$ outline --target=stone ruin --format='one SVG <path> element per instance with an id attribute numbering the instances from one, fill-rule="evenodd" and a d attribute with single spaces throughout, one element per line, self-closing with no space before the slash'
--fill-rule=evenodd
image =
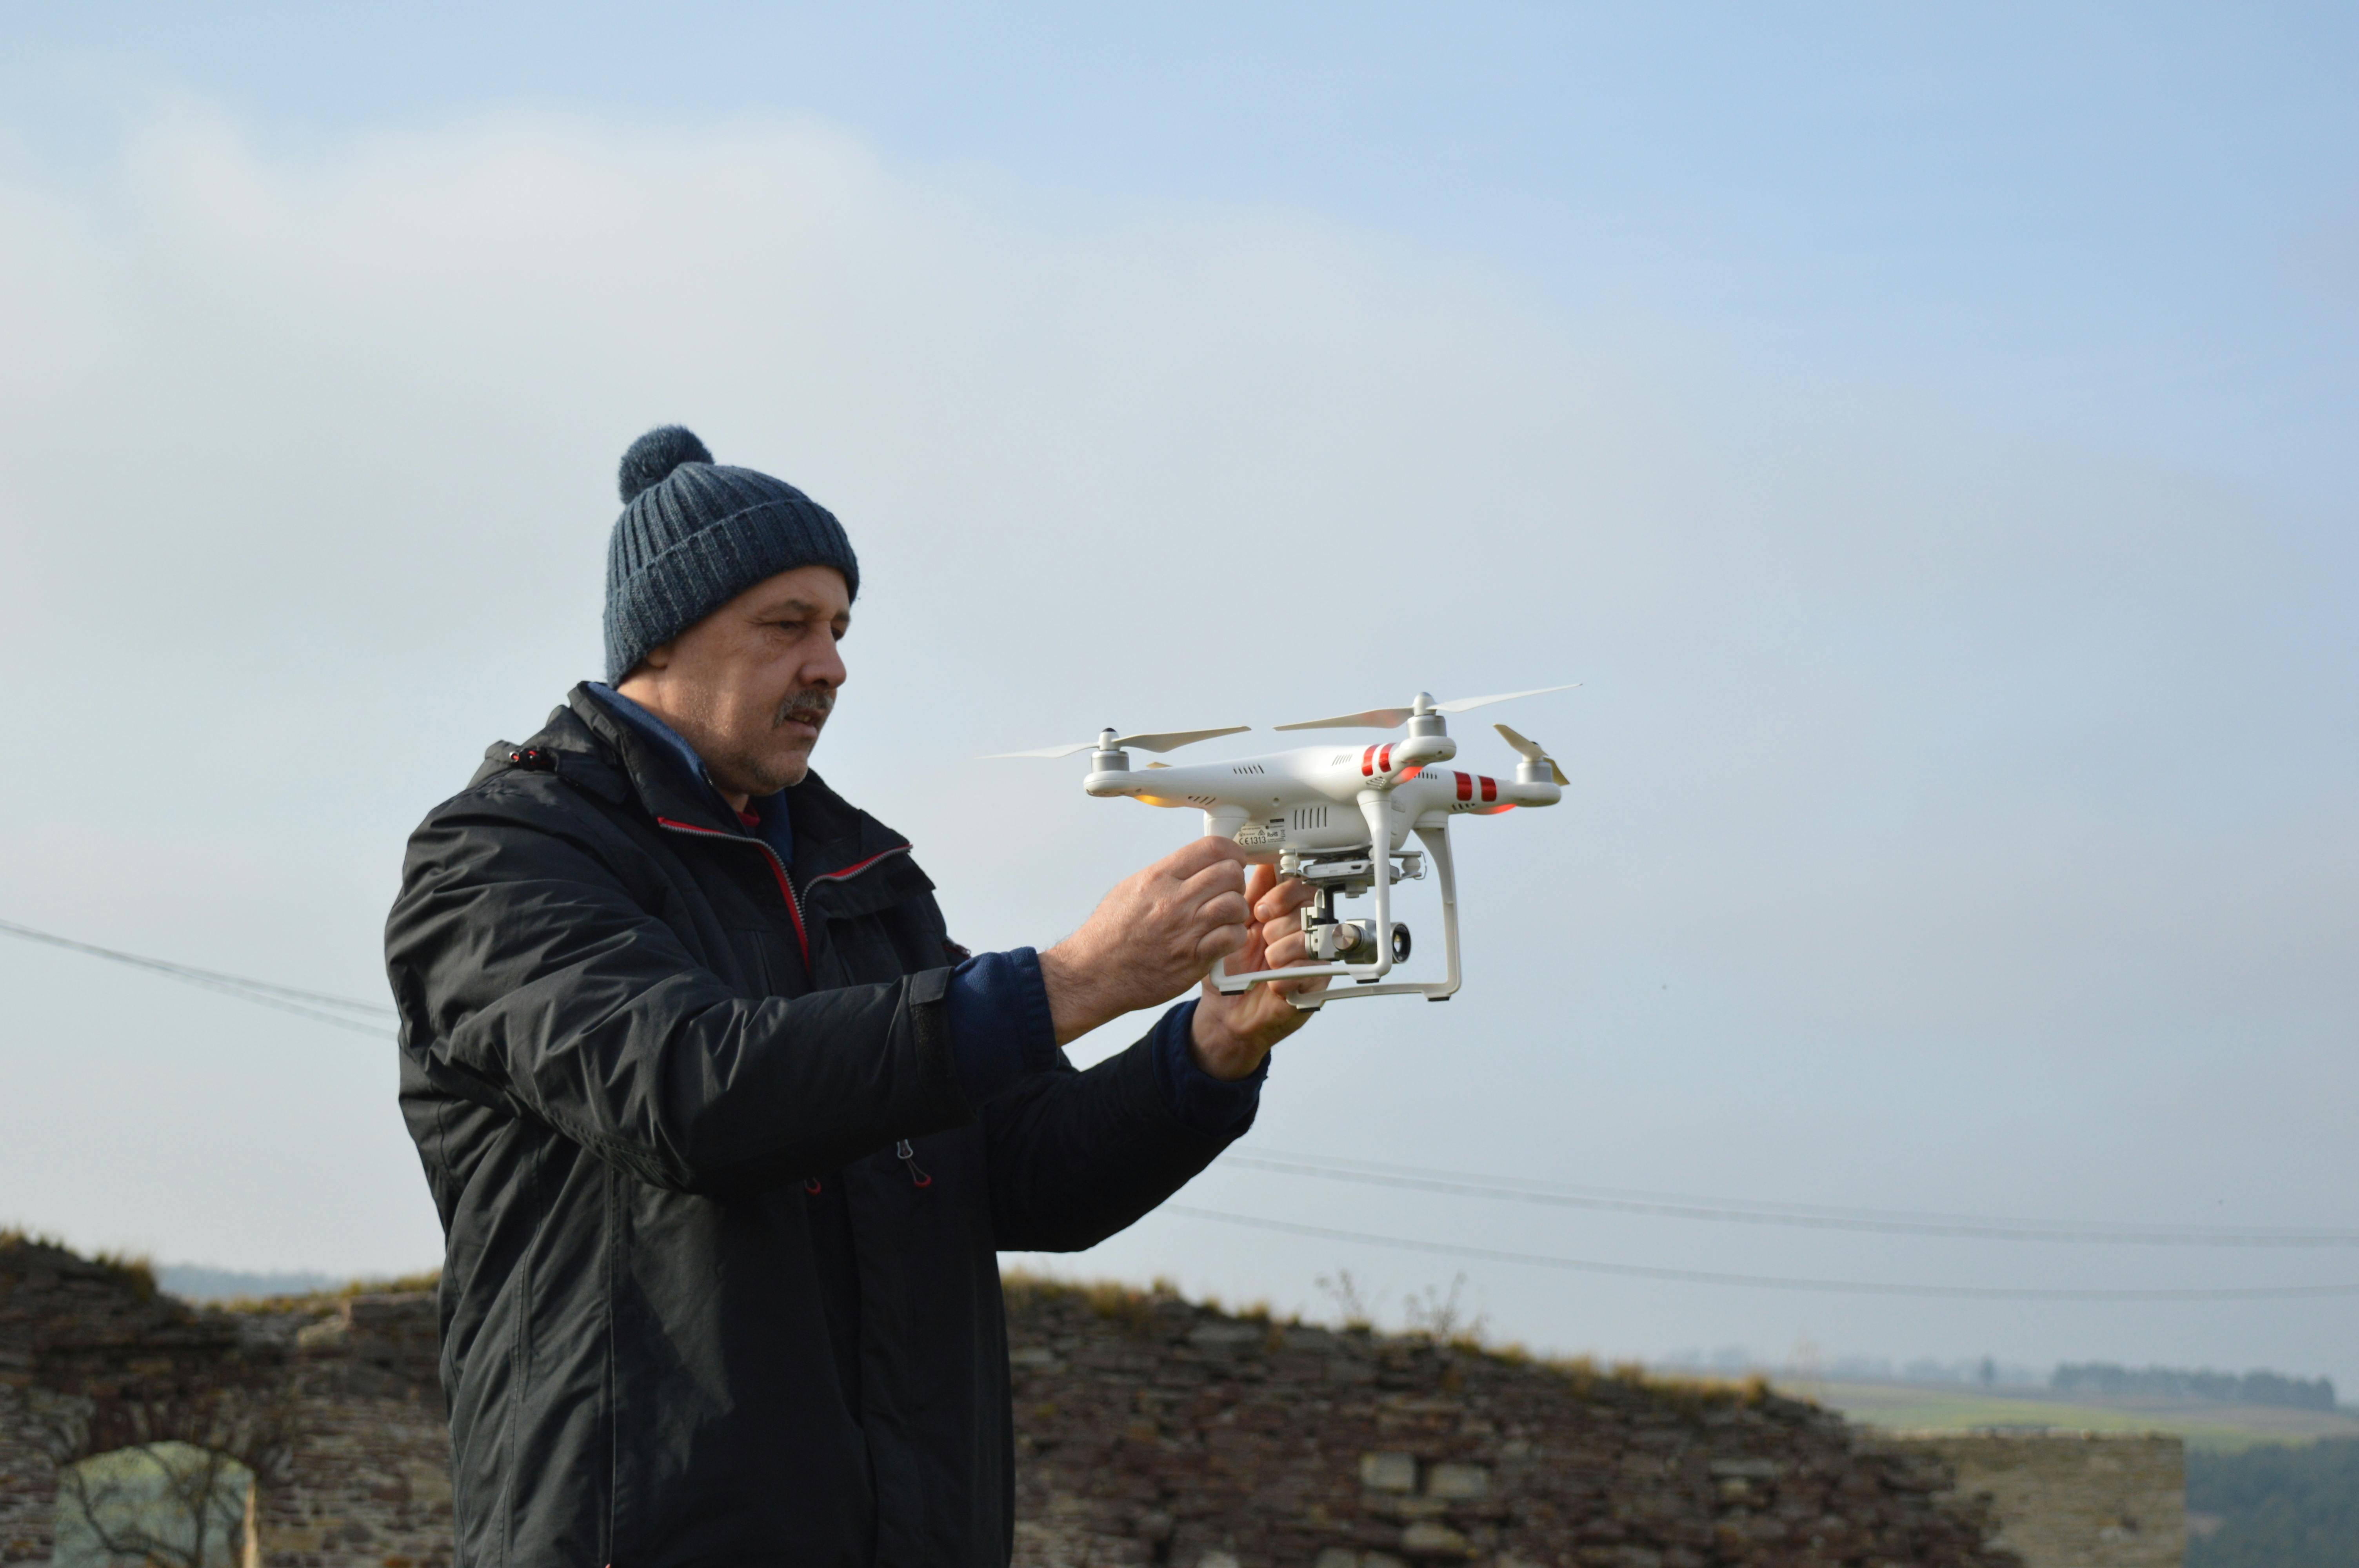
<path id="1" fill-rule="evenodd" d="M 250 1568 L 253 1564 L 448 1568 L 451 1555 L 448 1442 L 438 1376 L 431 1297 L 406 1294 L 261 1303 L 251 1311 L 202 1310 L 157 1292 L 145 1269 L 92 1261 L 40 1242 L 0 1236 L 0 1562 L 86 1568 L 148 1561 L 173 1568 Z M 238 1528 L 197 1535 L 196 1521 L 226 1498 Z M 192 1477 L 211 1483 L 189 1497 Z"/>
<path id="2" fill-rule="evenodd" d="M 1397 1568 L 1452 1563 L 1492 1568 L 1704 1568 L 1704 1564 L 2016 1567 L 1987 1496 L 1958 1489 L 1956 1453 L 1869 1439 L 1834 1415 L 1754 1386 L 1710 1386 L 1536 1362 L 1473 1346 L 1233 1315 L 1168 1293 L 1012 1279 L 1007 1289 L 1019 1465 L 1015 1561 L 1024 1568 Z M 0 1563 L 87 1568 L 136 1563 L 125 1530 L 152 1541 L 147 1560 L 189 1568 L 451 1568 L 451 1498 L 429 1294 L 359 1294 L 201 1309 L 157 1292 L 145 1272 L 21 1238 L 0 1238 Z M 172 1499 L 195 1491 L 171 1536 Z"/>
<path id="3" fill-rule="evenodd" d="M 1980 1499 L 1952 1496 L 1949 1466 L 1911 1450 L 1869 1446 L 1838 1416 L 1753 1386 L 1713 1386 L 1534 1362 L 1467 1346 L 1234 1316 L 1171 1295 L 1011 1281 L 1008 1291 L 1017 1444 L 1017 1563 L 1037 1567 L 1406 1568 L 1408 1563 L 1473 1563 L 1498 1568 L 1703 1568 L 1707 1564 L 2015 1565 L 2015 1556 L 1984 1546 L 1997 1524 Z"/>

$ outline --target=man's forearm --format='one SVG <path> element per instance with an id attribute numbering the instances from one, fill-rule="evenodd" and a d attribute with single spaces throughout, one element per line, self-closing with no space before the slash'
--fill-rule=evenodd
<path id="1" fill-rule="evenodd" d="M 1173 1097 L 1160 1081 L 1158 1039 L 1187 1014 L 1178 1008 L 1140 1041 L 1086 1069 L 1044 1074 L 1027 1080 L 982 1108 L 989 1151 L 995 1245 L 1005 1250 L 1067 1251 L 1087 1249 L 1131 1224 L 1181 1187 L 1250 1124 L 1256 1098 L 1254 1087 L 1200 1082 L 1193 1092 Z"/>
<path id="2" fill-rule="evenodd" d="M 1038 968 L 1048 999 L 1055 1043 L 1060 1047 L 1101 1026 L 1128 1009 L 1114 1009 L 1113 989 L 1105 983 L 1104 966 L 1072 951 L 1071 938 L 1038 955 Z"/>

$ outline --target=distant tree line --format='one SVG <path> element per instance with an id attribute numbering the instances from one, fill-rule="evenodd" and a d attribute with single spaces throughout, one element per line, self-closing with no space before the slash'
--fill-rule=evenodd
<path id="1" fill-rule="evenodd" d="M 2306 1409 L 2331 1412 L 2336 1409 L 2336 1393 L 2331 1379 L 2300 1379 L 2265 1370 L 2234 1373 L 2160 1368 L 2131 1368 L 2110 1363 L 2060 1364 L 2051 1376 L 2050 1388 L 2059 1391 L 2211 1400 Z"/>
<path id="2" fill-rule="evenodd" d="M 2188 1568 L 2348 1568 L 2359 1560 L 2359 1439 L 2334 1439 L 2301 1445 L 2261 1444 L 2233 1454 L 2191 1448 L 2187 1454 Z"/>

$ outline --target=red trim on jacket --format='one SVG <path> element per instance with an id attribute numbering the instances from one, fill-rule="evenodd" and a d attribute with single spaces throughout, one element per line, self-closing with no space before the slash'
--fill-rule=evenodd
<path id="1" fill-rule="evenodd" d="M 821 882 L 845 880 L 869 868 L 890 856 L 908 852 L 911 847 L 906 843 L 889 848 L 853 864 L 811 879 L 810 886 Z"/>
<path id="2" fill-rule="evenodd" d="M 656 819 L 660 825 L 669 829 L 703 837 L 746 843 L 761 849 L 788 911 L 807 971 L 810 969 L 810 947 L 797 898 L 777 853 L 765 841 L 686 823 L 658 816 Z"/>

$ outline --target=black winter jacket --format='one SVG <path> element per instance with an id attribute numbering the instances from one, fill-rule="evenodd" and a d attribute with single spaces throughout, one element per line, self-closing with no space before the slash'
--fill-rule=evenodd
<path id="1" fill-rule="evenodd" d="M 938 906 L 905 841 L 811 779 L 788 792 L 796 858 L 790 872 L 657 749 L 580 688 L 524 748 L 495 747 L 469 788 L 431 812 L 411 839 L 387 934 L 388 968 L 402 1018 L 400 1099 L 446 1231 L 440 1369 L 451 1409 L 458 1560 L 466 1568 L 519 1565 L 870 1564 L 930 1568 L 1006 1563 L 1011 1551 L 1013 1446 L 997 1249 L 1080 1249 L 1127 1227 L 1207 1164 L 1224 1142 L 1183 1125 L 1159 1095 L 1147 1041 L 1082 1073 L 1064 1063 L 976 1106 L 954 1076 L 944 997 L 952 961 Z"/>

